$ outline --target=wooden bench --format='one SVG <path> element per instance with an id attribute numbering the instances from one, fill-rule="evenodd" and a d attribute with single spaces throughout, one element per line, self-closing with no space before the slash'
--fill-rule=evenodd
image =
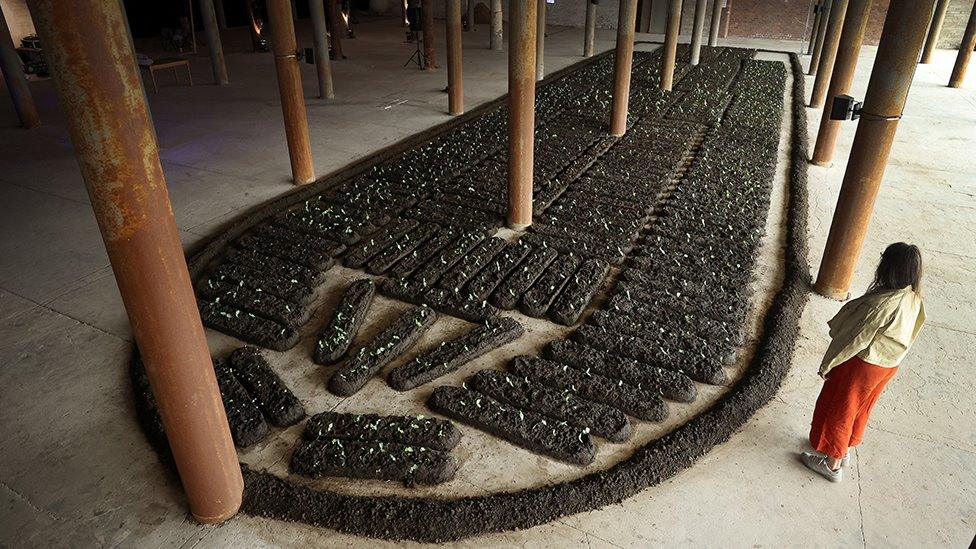
<path id="1" fill-rule="evenodd" d="M 178 75 L 177 68 L 181 66 L 185 68 L 189 82 L 189 86 L 193 86 L 192 76 L 190 69 L 188 60 L 184 58 L 165 58 L 156 60 L 150 65 L 140 65 L 140 69 L 148 72 L 153 92 L 158 92 L 158 89 L 155 75 L 156 71 L 167 69 L 172 69 L 175 81 L 179 86 L 180 80 Z"/>

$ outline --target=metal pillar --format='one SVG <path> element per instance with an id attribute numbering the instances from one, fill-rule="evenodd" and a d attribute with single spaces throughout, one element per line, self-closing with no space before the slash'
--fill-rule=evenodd
<path id="1" fill-rule="evenodd" d="M 725 0 L 725 5 L 722 11 L 722 16 L 721 20 L 722 24 L 720 38 L 726 38 L 728 37 L 731 15 L 732 0 Z"/>
<path id="2" fill-rule="evenodd" d="M 468 31 L 475 31 L 475 14 L 476 0 L 467 0 L 467 13 L 468 27 Z"/>
<path id="3" fill-rule="evenodd" d="M 696 0 L 691 46 L 690 59 L 690 64 L 694 66 L 700 63 L 700 53 L 702 42 L 702 37 L 704 26 L 707 0 Z"/>
<path id="4" fill-rule="evenodd" d="M 221 522 L 236 514 L 242 500 L 243 480 L 222 402 L 167 191 L 155 135 L 121 2 L 93 2 L 74 0 L 30 0 L 30 10 L 48 62 L 90 199 L 153 393 L 158 404 L 165 431 L 193 516 L 202 523 Z"/>
<path id="5" fill-rule="evenodd" d="M 936 47 L 946 15 L 947 9 L 949 4 L 949 0 L 938 0 L 933 15 L 926 41 L 924 45 L 920 63 L 927 64 L 931 61 L 932 54 Z"/>
<path id="6" fill-rule="evenodd" d="M 305 105 L 301 81 L 293 17 L 289 0 L 268 0 L 267 5 L 270 29 L 286 135 L 294 182 L 296 184 L 306 184 L 314 181 L 314 172 Z"/>
<path id="7" fill-rule="evenodd" d="M 976 47 L 976 5 L 974 5 L 960 47 L 949 82 L 948 87 L 957 88 L 961 87 L 965 78 L 969 62 Z"/>
<path id="8" fill-rule="evenodd" d="M 680 21 L 682 6 L 682 0 L 669 0 L 668 8 L 666 34 L 662 59 L 662 65 L 660 77 L 660 90 L 669 91 L 672 89 L 677 47 L 678 37 L 680 29 Z"/>
<path id="9" fill-rule="evenodd" d="M 9 28 L 1 9 L 0 10 L 0 65 L 7 89 L 10 95 L 22 127 L 30 129 L 40 125 L 40 118 L 18 55 L 13 42 Z"/>
<path id="10" fill-rule="evenodd" d="M 545 75 L 544 60 L 545 62 L 544 49 L 546 22 L 546 0 L 538 0 L 536 22 L 537 26 L 536 35 L 536 42 L 537 46 L 536 55 L 536 78 L 541 81 Z"/>
<path id="11" fill-rule="evenodd" d="M 494 51 L 501 51 L 503 48 L 503 13 L 502 0 L 490 0 L 491 14 L 489 41 L 489 48 Z"/>
<path id="12" fill-rule="evenodd" d="M 331 66 L 327 41 L 327 27 L 323 0 L 309 0 L 310 14 L 313 27 L 313 39 L 315 62 L 319 87 L 319 99 L 335 99 Z"/>
<path id="13" fill-rule="evenodd" d="M 859 54 L 870 15 L 872 0 L 850 0 L 839 44 L 824 108 L 811 163 L 822 166 L 830 165 L 842 121 L 830 119 L 830 108 L 835 97 L 849 92 L 855 72 Z"/>
<path id="14" fill-rule="evenodd" d="M 225 11 L 224 9 L 223 0 L 214 0 L 214 5 L 217 22 L 219 30 L 225 30 L 228 28 Z"/>
<path id="15" fill-rule="evenodd" d="M 899 120 L 904 108 L 928 26 L 928 15 L 932 10 L 935 0 L 892 0 L 889 7 L 870 80 L 843 182 L 835 209 L 827 242 L 814 289 L 821 295 L 836 299 L 845 299 L 860 255 Z"/>
<path id="16" fill-rule="evenodd" d="M 449 115 L 459 115 L 464 112 L 463 97 L 462 62 L 462 43 L 461 0 L 446 0 L 446 25 L 448 88 L 449 104 Z"/>
<path id="17" fill-rule="evenodd" d="M 590 57 L 594 54 L 595 42 L 595 34 L 596 14 L 597 4 L 592 0 L 586 0 L 586 6 L 583 57 Z"/>
<path id="18" fill-rule="evenodd" d="M 814 19 L 807 48 L 806 55 L 812 55 L 814 47 L 818 34 L 820 24 L 822 20 L 823 2 L 819 2 L 814 5 Z"/>
<path id="19" fill-rule="evenodd" d="M 614 80 L 610 128 L 611 135 L 622 136 L 626 131 L 634 43 L 637 8 L 637 0 L 621 0 L 619 4 L 614 73 Z"/>
<path id="20" fill-rule="evenodd" d="M 834 0 L 832 5 L 823 46 L 811 96 L 810 108 L 818 108 L 824 105 L 824 100 L 835 62 L 841 34 L 846 16 L 849 0 Z"/>
<path id="21" fill-rule="evenodd" d="M 424 70 L 432 70 L 436 69 L 434 40 L 435 40 L 434 31 L 434 13 L 433 0 L 421 0 L 422 12 L 422 38 L 423 52 L 425 60 Z"/>
<path id="22" fill-rule="evenodd" d="M 227 85 L 229 82 L 221 41 L 217 19 L 214 6 L 214 0 L 200 0 L 200 6 L 210 57 L 215 84 L 220 85 Z"/>
<path id="23" fill-rule="evenodd" d="M 339 4 L 339 0 L 326 0 L 328 12 L 328 22 L 331 26 L 331 31 L 330 35 L 332 47 L 334 51 L 336 60 L 345 58 L 342 47 L 342 35 L 345 31 L 344 21 Z"/>
<path id="24" fill-rule="evenodd" d="M 721 22 L 721 16 L 722 12 L 723 0 L 713 0 L 708 46 L 716 48 L 718 39 Z"/>
<path id="25" fill-rule="evenodd" d="M 821 17 L 816 39 L 807 74 L 812 76 L 817 72 L 823 47 L 825 37 L 827 30 L 827 24 L 832 7 L 832 0 L 824 0 L 821 10 Z"/>
<path id="26" fill-rule="evenodd" d="M 533 169 L 534 147 L 535 68 L 537 0 L 511 0 L 509 7 L 509 70 L 508 85 L 509 125 L 508 214 L 507 221 L 510 228 L 521 231 L 532 224 Z"/>

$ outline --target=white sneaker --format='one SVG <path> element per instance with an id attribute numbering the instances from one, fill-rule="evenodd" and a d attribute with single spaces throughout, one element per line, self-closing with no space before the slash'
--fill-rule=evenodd
<path id="1" fill-rule="evenodd" d="M 806 452 L 801 453 L 801 459 L 807 468 L 819 474 L 832 482 L 838 482 L 842 480 L 843 476 L 843 469 L 832 470 L 827 463 L 827 457 L 818 453 Z"/>
<path id="2" fill-rule="evenodd" d="M 850 463 L 851 455 L 850 457 L 851 452 L 849 448 L 848 450 L 843 457 L 841 461 L 841 467 L 848 467 Z"/>

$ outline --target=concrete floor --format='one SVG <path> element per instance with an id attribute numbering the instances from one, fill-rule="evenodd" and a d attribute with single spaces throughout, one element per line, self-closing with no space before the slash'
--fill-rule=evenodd
<path id="1" fill-rule="evenodd" d="M 837 486 L 812 477 L 792 457 L 802 446 L 819 383 L 815 371 L 826 342 L 825 322 L 841 304 L 813 296 L 803 318 L 803 335 L 791 373 L 778 396 L 729 441 L 668 482 L 617 505 L 527 530 L 468 540 L 467 545 L 595 546 L 665 545 L 748 546 L 966 545 L 976 532 L 976 377 L 965 358 L 976 351 L 976 293 L 969 287 L 976 271 L 976 154 L 976 75 L 960 91 L 944 88 L 955 52 L 939 51 L 934 64 L 920 67 L 895 146 L 854 288 L 864 289 L 881 248 L 903 239 L 921 245 L 927 262 L 925 289 L 930 322 L 877 408 L 865 442 L 854 456 L 851 476 Z M 199 527 L 188 520 L 179 486 L 167 479 L 133 419 L 125 367 L 132 340 L 50 82 L 32 84 L 45 125 L 29 132 L 14 128 L 16 119 L 5 97 L 0 106 L 0 300 L 0 545 L 25 546 L 137 545 L 141 546 L 380 545 L 375 542 L 300 525 L 239 517 L 219 527 Z M 226 36 L 231 86 L 164 87 L 150 98 L 174 210 L 185 245 L 192 246 L 247 207 L 291 189 L 271 56 L 243 53 L 244 33 Z M 362 24 L 357 39 L 344 43 L 350 59 L 335 63 L 337 102 L 307 101 L 317 171 L 321 176 L 392 142 L 446 120 L 445 70 L 429 73 L 399 68 L 412 51 L 389 19 Z M 487 28 L 481 25 L 475 35 L 465 34 L 465 85 L 469 107 L 506 92 L 505 53 L 486 50 Z M 818 264 L 855 125 L 849 123 L 839 143 L 837 164 L 829 169 L 810 167 L 811 263 Z M 577 61 L 582 40 L 581 29 L 553 29 L 546 43 L 549 72 Z M 874 51 L 866 48 L 853 95 L 863 96 Z M 197 83 L 208 82 L 209 63 L 198 57 L 192 65 Z M 307 98 L 316 96 L 312 66 L 303 67 Z M 600 31 L 598 49 L 612 47 L 613 32 Z M 810 111 L 811 134 L 815 134 L 820 112 Z M 782 48 L 796 45 L 752 42 L 756 45 Z"/>

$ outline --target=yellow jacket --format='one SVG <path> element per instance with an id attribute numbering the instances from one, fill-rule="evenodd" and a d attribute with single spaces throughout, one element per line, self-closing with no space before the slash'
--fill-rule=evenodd
<path id="1" fill-rule="evenodd" d="M 921 297 L 912 290 L 911 286 L 896 290 L 882 290 L 871 292 L 844 305 L 828 323 L 831 342 L 820 366 L 820 374 L 825 375 L 833 368 L 856 356 L 868 363 L 884 367 L 894 367 L 899 365 L 915 340 L 926 318 Z"/>

